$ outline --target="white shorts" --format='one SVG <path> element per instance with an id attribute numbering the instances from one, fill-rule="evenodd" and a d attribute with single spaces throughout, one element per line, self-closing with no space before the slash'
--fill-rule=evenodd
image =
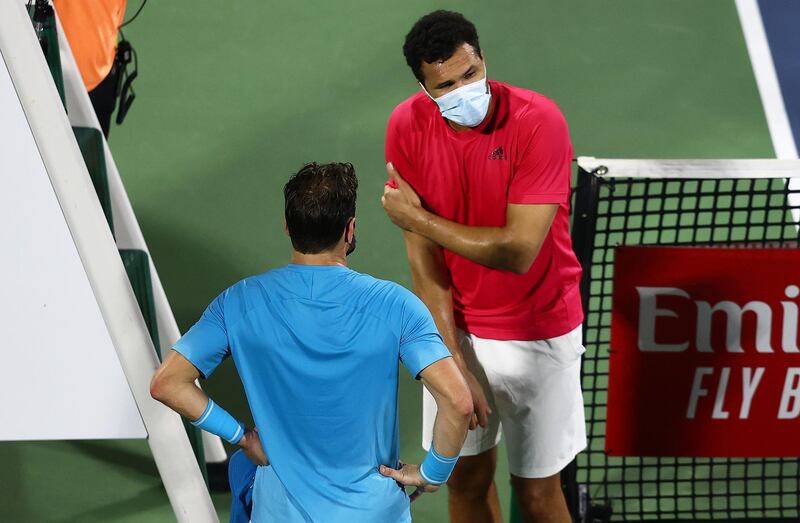
<path id="1" fill-rule="evenodd" d="M 510 473 L 520 478 L 545 478 L 559 472 L 587 447 L 583 399 L 580 381 L 581 356 L 585 350 L 582 344 L 582 331 L 580 326 L 567 334 L 546 340 L 526 341 L 508 341 L 483 339 L 458 330 L 459 343 L 467 365 L 482 385 L 492 411 L 488 426 L 469 431 L 460 455 L 473 456 L 487 451 L 499 444 L 501 433 L 505 432 Z M 424 388 L 423 397 L 423 429 L 422 446 L 429 451 L 436 412 L 436 404 L 431 394 Z"/>

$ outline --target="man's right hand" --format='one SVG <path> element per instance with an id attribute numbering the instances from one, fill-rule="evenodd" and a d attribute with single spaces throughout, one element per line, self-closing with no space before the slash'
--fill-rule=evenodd
<path id="1" fill-rule="evenodd" d="M 257 465 L 269 465 L 269 460 L 264 451 L 262 446 L 257 428 L 252 428 L 254 429 L 247 430 L 238 443 L 238 446 L 244 449 L 245 453 L 251 461 Z"/>
<path id="2" fill-rule="evenodd" d="M 484 428 L 488 426 L 489 416 L 493 413 L 480 383 L 472 372 L 463 367 L 461 370 L 470 391 L 472 397 L 474 412 L 470 421 L 469 429 L 473 430 L 479 426 Z"/>

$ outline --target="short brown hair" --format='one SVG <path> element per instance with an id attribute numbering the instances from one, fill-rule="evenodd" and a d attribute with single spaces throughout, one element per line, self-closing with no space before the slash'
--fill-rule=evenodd
<path id="1" fill-rule="evenodd" d="M 285 207 L 285 219 L 294 250 L 307 254 L 315 254 L 332 249 L 341 238 L 350 219 L 355 217 L 356 202 L 358 182 L 353 165 L 349 163 L 332 163 L 324 164 L 310 163 L 303 166 L 296 174 L 292 175 L 284 187 Z"/>

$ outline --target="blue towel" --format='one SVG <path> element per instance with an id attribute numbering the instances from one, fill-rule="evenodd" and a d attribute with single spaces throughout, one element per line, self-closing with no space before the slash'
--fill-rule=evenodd
<path id="1" fill-rule="evenodd" d="M 257 466 L 248 458 L 243 449 L 239 449 L 230 456 L 228 468 L 228 475 L 232 498 L 232 502 L 230 516 L 230 523 L 249 523 L 251 519 L 253 496 L 253 489 Z"/>

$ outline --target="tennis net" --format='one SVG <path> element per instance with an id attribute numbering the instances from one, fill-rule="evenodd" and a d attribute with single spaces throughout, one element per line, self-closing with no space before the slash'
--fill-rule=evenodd
<path id="1" fill-rule="evenodd" d="M 787 458 L 609 457 L 605 452 L 605 439 L 614 258 L 615 247 L 622 245 L 744 246 L 753 247 L 798 248 L 800 212 L 800 161 L 768 160 L 608 160 L 584 157 L 578 159 L 578 176 L 573 198 L 573 245 L 585 271 L 581 287 L 585 307 L 583 381 L 589 448 L 578 457 L 575 478 L 581 521 L 695 521 L 699 520 L 796 521 L 800 519 L 800 459 Z"/>

